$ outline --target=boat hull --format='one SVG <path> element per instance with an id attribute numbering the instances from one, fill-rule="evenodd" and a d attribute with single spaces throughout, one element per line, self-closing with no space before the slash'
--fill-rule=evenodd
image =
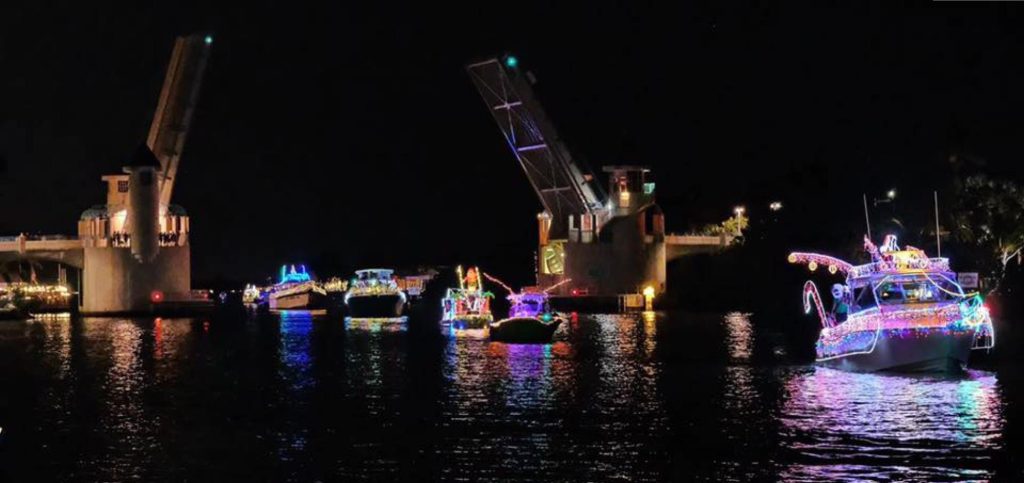
<path id="1" fill-rule="evenodd" d="M 819 364 L 838 369 L 857 372 L 891 371 L 896 372 L 954 372 L 962 370 L 967 363 L 975 337 L 975 331 L 968 331 L 952 333 L 936 333 L 901 337 L 897 331 L 883 331 L 879 336 L 873 350 L 867 353 L 856 353 L 823 360 L 819 360 Z"/>
<path id="2" fill-rule="evenodd" d="M 476 315 L 467 315 L 459 316 L 449 319 L 443 319 L 442 322 L 446 324 L 450 324 L 453 328 L 460 329 L 481 329 L 494 322 L 493 316 L 490 314 L 480 314 Z"/>
<path id="3" fill-rule="evenodd" d="M 562 321 L 556 318 L 548 323 L 537 318 L 529 317 L 513 317 L 489 324 L 489 335 L 492 340 L 516 343 L 547 343 L 551 341 L 554 334 Z"/>
<path id="4" fill-rule="evenodd" d="M 316 292 L 312 291 L 278 296 L 271 296 L 268 303 L 271 310 L 305 310 L 320 309 L 325 307 L 326 297 Z"/>
<path id="5" fill-rule="evenodd" d="M 402 296 L 397 294 L 389 294 L 387 295 L 374 295 L 352 296 L 347 299 L 346 304 L 349 316 L 356 318 L 393 318 L 401 316 L 404 308 L 404 300 Z"/>

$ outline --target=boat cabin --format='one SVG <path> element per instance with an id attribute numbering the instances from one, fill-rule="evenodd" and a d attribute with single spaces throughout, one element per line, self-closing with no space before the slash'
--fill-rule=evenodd
<path id="1" fill-rule="evenodd" d="M 547 293 L 524 292 L 509 294 L 508 299 L 512 304 L 510 310 L 510 317 L 528 317 L 537 318 L 549 313 L 548 298 Z"/>

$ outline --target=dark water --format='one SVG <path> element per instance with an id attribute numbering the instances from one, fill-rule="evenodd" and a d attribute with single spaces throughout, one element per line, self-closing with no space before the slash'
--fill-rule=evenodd
<path id="1" fill-rule="evenodd" d="M 1024 380 L 1013 364 L 955 377 L 910 377 L 844 373 L 793 362 L 796 349 L 783 332 L 756 329 L 762 321 L 743 315 L 581 316 L 559 330 L 555 344 L 533 346 L 492 343 L 473 332 L 447 333 L 429 321 L 411 320 L 406 323 L 348 322 L 332 317 L 294 314 L 263 319 L 52 319 L 0 324 L 0 479 L 21 481 L 222 480 L 243 478 L 262 481 L 362 480 L 789 480 L 1022 480 Z"/>

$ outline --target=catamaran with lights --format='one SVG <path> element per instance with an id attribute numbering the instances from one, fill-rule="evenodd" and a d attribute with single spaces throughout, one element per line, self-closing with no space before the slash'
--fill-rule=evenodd
<path id="1" fill-rule="evenodd" d="M 393 270 L 387 269 L 368 269 L 355 271 L 356 276 L 349 284 L 344 300 L 350 316 L 354 318 L 396 318 L 401 316 L 407 301 L 406 293 L 400 289 L 394 276 Z"/>
<path id="2" fill-rule="evenodd" d="M 442 321 L 457 329 L 479 329 L 494 321 L 490 306 L 490 300 L 494 297 L 493 293 L 484 291 L 479 268 L 470 267 L 464 274 L 460 265 L 456 270 L 459 281 L 459 288 L 448 288 L 446 295 L 442 300 Z"/>
<path id="3" fill-rule="evenodd" d="M 996 340 L 990 315 L 979 294 L 965 292 L 950 269 L 948 258 L 929 258 L 922 250 L 908 246 L 900 249 L 895 236 L 889 234 L 880 248 L 865 237 L 864 248 L 871 256 L 872 262 L 858 266 L 827 255 L 795 252 L 788 256 L 789 263 L 805 264 L 812 272 L 824 266 L 830 274 L 845 274 L 846 283 L 832 285 L 833 306 L 831 310 L 825 310 L 817 286 L 809 280 L 805 283 L 803 293 L 804 308 L 807 313 L 816 310 L 823 327 L 815 348 L 818 362 L 841 369 L 856 371 L 937 371 L 960 370 L 966 365 L 971 350 L 992 349 Z"/>

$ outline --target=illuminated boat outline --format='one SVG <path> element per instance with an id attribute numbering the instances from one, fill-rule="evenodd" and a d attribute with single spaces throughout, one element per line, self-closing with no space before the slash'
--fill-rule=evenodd
<path id="1" fill-rule="evenodd" d="M 571 282 L 570 278 L 542 290 L 536 287 L 525 287 L 518 292 L 496 278 L 481 272 L 485 278 L 498 284 L 510 293 L 507 298 L 511 303 L 508 317 L 499 321 L 488 324 L 489 337 L 493 340 L 515 343 L 550 343 L 555 332 L 564 320 L 552 311 L 549 302 L 549 292 L 562 285 Z"/>
<path id="2" fill-rule="evenodd" d="M 448 323 L 457 329 L 476 328 L 481 328 L 494 321 L 493 315 L 490 309 L 490 299 L 494 297 L 494 294 L 483 289 L 482 276 L 478 267 L 469 267 L 464 277 L 462 267 L 458 266 L 456 270 L 459 281 L 459 288 L 448 288 L 445 297 L 441 300 L 442 310 L 442 322 Z"/>
<path id="3" fill-rule="evenodd" d="M 325 305 L 327 293 L 323 289 L 307 270 L 305 266 L 300 264 L 296 270 L 296 265 L 281 265 L 279 283 L 270 287 L 266 295 L 267 302 L 269 309 L 274 311 L 287 310 L 320 309 Z M 252 295 L 251 291 L 248 295 Z"/>
<path id="4" fill-rule="evenodd" d="M 357 319 L 385 319 L 400 318 L 408 299 L 404 291 L 399 288 L 392 269 L 373 268 L 355 271 L 356 276 L 350 282 L 344 296 L 344 302 L 347 307 L 351 317 Z"/>
<path id="5" fill-rule="evenodd" d="M 816 346 L 816 361 L 822 363 L 838 362 L 840 368 L 868 371 L 907 368 L 930 370 L 953 361 L 962 366 L 966 364 L 970 351 L 994 348 L 996 338 L 990 315 L 979 294 L 966 292 L 953 278 L 947 258 L 928 258 L 922 250 L 912 247 L 898 248 L 895 236 L 889 235 L 881 250 L 865 237 L 865 249 L 873 256 L 871 263 L 856 266 L 834 257 L 815 253 L 795 252 L 788 256 L 789 263 L 805 264 L 812 272 L 823 266 L 832 274 L 846 274 L 843 297 L 850 307 L 849 316 L 845 321 L 837 321 L 833 314 L 825 310 L 816 286 L 811 280 L 804 283 L 803 300 L 805 313 L 817 310 L 822 327 Z M 883 286 L 888 290 L 896 288 L 902 298 L 897 301 L 886 301 L 879 291 Z M 871 300 L 862 300 L 865 287 L 870 287 Z M 872 305 L 861 309 L 856 307 L 866 302 Z M 922 293 L 932 301 L 920 301 Z M 909 292 L 918 297 L 911 302 Z M 879 351 L 880 342 L 885 346 L 885 351 Z M 945 297 L 936 295 L 935 289 L 943 293 Z"/>

